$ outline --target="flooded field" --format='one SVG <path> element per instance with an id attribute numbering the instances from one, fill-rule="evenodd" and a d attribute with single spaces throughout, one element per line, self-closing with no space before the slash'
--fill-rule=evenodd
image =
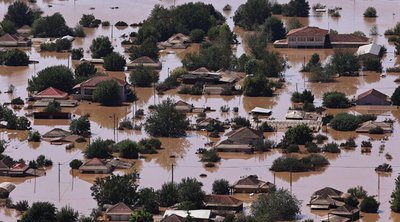
<path id="1" fill-rule="evenodd" d="M 268 170 L 274 160 L 283 154 L 277 151 L 260 154 L 221 154 L 222 160 L 215 168 L 205 168 L 195 151 L 209 141 L 205 133 L 189 132 L 186 138 L 160 138 L 165 149 L 154 155 L 147 155 L 145 159 L 134 161 L 134 166 L 140 174 L 140 186 L 160 188 L 163 183 L 172 180 L 171 169 L 174 164 L 174 182 L 186 177 L 195 177 L 204 184 L 204 191 L 211 192 L 211 184 L 215 179 L 224 178 L 233 183 L 242 176 L 256 174 L 263 180 L 275 182 L 277 186 L 289 189 L 302 201 L 302 218 L 318 219 L 325 214 L 313 211 L 306 205 L 315 190 L 328 186 L 344 191 L 357 185 L 362 185 L 370 195 L 376 195 L 381 204 L 379 215 L 363 214 L 363 222 L 388 221 L 400 221 L 400 215 L 390 212 L 390 195 L 394 187 L 394 180 L 400 172 L 400 123 L 400 108 L 383 112 L 395 120 L 394 131 L 385 142 L 385 151 L 393 155 L 393 160 L 389 162 L 393 168 L 392 174 L 379 177 L 374 168 L 386 161 L 384 154 L 379 153 L 379 146 L 383 143 L 378 139 L 372 142 L 373 148 L 371 154 L 361 154 L 360 148 L 348 151 L 343 150 L 340 155 L 326 155 L 331 164 L 321 171 L 306 173 L 293 173 L 291 187 L 289 173 L 274 173 Z M 302 65 L 315 52 L 319 53 L 322 59 L 326 59 L 334 52 L 329 49 L 274 49 L 269 45 L 269 50 L 276 50 L 287 58 L 290 66 L 285 72 L 286 86 L 278 91 L 278 95 L 268 98 L 254 98 L 242 96 L 199 96 L 179 95 L 173 90 L 161 95 L 154 94 L 153 88 L 137 88 L 137 107 L 148 111 L 148 106 L 160 102 L 165 99 L 183 100 L 197 107 L 208 106 L 218 111 L 208 113 L 207 116 L 224 120 L 238 115 L 251 118 L 247 113 L 256 106 L 272 109 L 272 117 L 282 119 L 291 105 L 290 97 L 295 90 L 311 89 L 316 98 L 315 105 L 320 107 L 323 93 L 334 90 L 345 92 L 349 98 L 374 88 L 390 96 L 398 85 L 394 81 L 400 74 L 390 73 L 384 78 L 377 73 L 365 72 L 359 77 L 342 77 L 331 83 L 308 83 L 308 75 L 299 72 Z M 6 181 L 16 183 L 17 187 L 10 195 L 13 201 L 27 200 L 31 203 L 39 200 L 52 202 L 58 207 L 69 205 L 83 214 L 88 215 L 97 204 L 90 194 L 90 187 L 96 175 L 85 176 L 70 170 L 69 163 L 72 159 L 83 159 L 82 151 L 86 144 L 82 144 L 71 150 L 66 150 L 64 145 L 53 145 L 45 141 L 33 143 L 27 141 L 27 133 L 2 130 L 0 136 L 10 142 L 5 154 L 17 159 L 21 158 L 31 160 L 42 154 L 51 159 L 55 165 L 46 170 L 46 175 L 38 178 L 16 178 L 0 177 L 0 182 Z M 390 0 L 326 0 L 322 1 L 310 0 L 310 5 L 320 2 L 330 7 L 338 6 L 342 7 L 341 18 L 330 18 L 327 13 L 317 14 L 311 13 L 310 18 L 300 19 L 303 24 L 328 29 L 334 29 L 342 33 L 351 33 L 358 30 L 367 34 L 374 23 L 378 27 L 379 35 L 373 37 L 376 43 L 385 45 L 389 51 L 383 60 L 383 68 L 400 64 L 400 56 L 395 57 L 393 45 L 389 45 L 383 33 L 386 29 L 391 28 L 400 20 L 400 2 Z M 107 20 L 114 24 L 118 21 L 125 21 L 129 24 L 142 21 L 147 17 L 156 3 L 169 7 L 191 1 L 177 0 L 112 0 L 106 1 L 84 0 L 39 0 L 30 6 L 42 8 L 45 15 L 60 12 L 64 15 L 68 25 L 73 27 L 77 24 L 82 14 L 92 13 L 101 20 Z M 7 102 L 16 97 L 26 98 L 28 79 L 42 69 L 48 66 L 61 64 L 74 66 L 76 62 L 70 62 L 66 53 L 39 53 L 39 46 L 25 49 L 32 59 L 40 62 L 26 67 L 8 67 L 0 66 L 0 91 L 5 92 L 11 83 L 17 88 L 13 95 L 2 93 L 0 99 L 2 103 Z M 95 103 L 83 102 L 77 107 L 67 109 L 78 116 L 90 113 L 92 138 L 114 139 L 113 128 L 113 114 L 119 120 L 133 116 L 134 104 L 118 107 L 102 107 Z M 89 46 L 94 38 L 101 35 L 109 36 L 113 33 L 113 45 L 116 51 L 123 53 L 120 36 L 138 30 L 131 27 L 120 29 L 109 27 L 85 28 L 87 37 L 76 39 L 73 43 L 73 48 L 81 47 L 85 49 L 85 56 L 89 56 Z M 162 54 L 160 60 L 163 65 L 160 75 L 160 82 L 168 76 L 168 71 L 180 66 L 185 50 L 177 50 L 177 54 Z M 69 121 L 42 120 L 38 121 L 32 119 L 32 128 L 44 133 L 55 127 L 68 129 Z M 245 0 L 205 0 L 204 3 L 212 3 L 220 12 L 228 2 L 233 8 L 231 13 L 224 13 L 229 25 L 233 28 L 232 16 L 234 12 Z M 327 133 L 331 141 L 335 140 L 339 143 L 354 136 L 357 144 L 369 138 L 369 134 L 343 133 L 329 129 Z M 120 141 L 127 138 L 137 141 L 148 136 L 144 131 L 125 131 L 117 131 L 116 140 Z M 0 207 L 0 221 L 16 221 L 17 213 Z M 374 19 L 364 19 L 362 15 L 367 6 L 376 7 L 379 18 Z M 220 107 L 224 105 L 231 107 L 239 107 L 239 113 L 220 113 Z M 11 0 L 0 0 L 0 17 L 3 17 Z M 270 139 L 278 141 L 282 138 L 283 132 L 264 134 Z M 128 73 L 110 71 L 109 75 L 119 78 L 127 77 Z M 248 50 L 241 43 L 234 52 L 239 56 Z M 236 28 L 240 41 L 246 38 L 246 33 Z M 253 198 L 239 194 L 240 199 L 249 201 Z M 24 115 L 26 110 L 19 110 L 18 115 Z M 356 110 L 365 114 L 368 110 Z M 340 112 L 337 110 L 328 110 L 328 112 Z M 199 177 L 205 173 L 208 177 Z M 173 154 L 177 158 L 169 158 Z M 120 8 L 109 9 L 116 6 Z M 288 1 L 277 1 L 283 3 Z"/>

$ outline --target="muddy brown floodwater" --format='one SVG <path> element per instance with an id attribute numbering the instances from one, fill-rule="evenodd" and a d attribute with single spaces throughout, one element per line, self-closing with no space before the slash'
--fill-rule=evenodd
<path id="1" fill-rule="evenodd" d="M 398 143 L 400 137 L 399 128 L 400 110 L 391 110 L 384 113 L 395 120 L 394 131 L 385 143 L 385 152 L 392 154 L 393 160 L 388 162 L 393 165 L 393 173 L 380 177 L 380 189 L 378 189 L 378 176 L 374 170 L 377 165 L 386 162 L 384 154 L 380 154 L 378 148 L 382 142 L 378 140 L 373 141 L 373 148 L 371 153 L 367 155 L 361 153 L 359 148 L 336 155 L 326 155 L 331 164 L 325 169 L 315 172 L 293 174 L 292 192 L 303 201 L 301 218 L 318 219 L 327 212 L 311 211 L 306 205 L 313 191 L 328 186 L 345 191 L 350 187 L 361 185 L 372 195 L 376 195 L 381 204 L 379 215 L 363 214 L 361 221 L 369 222 L 382 221 L 400 221 L 400 215 L 390 212 L 390 195 L 394 187 L 394 181 L 400 170 L 400 153 Z M 324 84 L 307 82 L 308 76 L 299 72 L 304 60 L 308 61 L 313 52 L 318 52 L 323 60 L 332 55 L 332 50 L 310 49 L 275 49 L 287 58 L 290 67 L 285 73 L 286 85 L 274 98 L 252 98 L 241 96 L 199 96 L 177 95 L 175 91 L 168 92 L 163 95 L 154 95 L 152 88 L 138 88 L 137 92 L 139 99 L 136 106 L 147 111 L 148 105 L 158 103 L 166 98 L 181 99 L 198 106 L 209 106 L 218 111 L 209 113 L 208 116 L 223 120 L 234 117 L 233 113 L 220 113 L 219 106 L 239 107 L 239 115 L 248 117 L 248 112 L 256 106 L 272 108 L 274 118 L 283 118 L 290 104 L 290 94 L 296 90 L 311 89 L 316 97 L 316 105 L 321 105 L 322 93 L 333 90 L 343 91 L 351 97 L 369 89 L 374 88 L 390 95 L 398 85 L 393 81 L 400 76 L 391 73 L 385 78 L 381 78 L 379 74 L 367 72 L 356 78 L 339 78 L 335 83 Z M 213 169 L 204 168 L 195 151 L 209 141 L 204 133 L 189 132 L 186 138 L 160 138 L 165 149 L 155 155 L 149 155 L 144 159 L 135 161 L 135 168 L 141 173 L 140 186 L 160 188 L 162 183 L 171 181 L 171 166 L 175 165 L 175 182 L 185 177 L 195 177 L 203 183 L 206 192 L 210 192 L 212 183 L 215 179 L 224 178 L 232 183 L 244 175 L 256 174 L 264 180 L 273 182 L 274 174 L 268 170 L 274 159 L 282 155 L 277 151 L 261 154 L 248 155 L 240 154 L 221 154 L 223 160 Z M 38 178 L 14 178 L 0 177 L 0 182 L 7 181 L 16 183 L 17 187 L 11 194 L 12 201 L 27 200 L 31 203 L 35 201 L 50 201 L 58 207 L 69 205 L 83 214 L 88 215 L 97 204 L 90 195 L 90 187 L 96 175 L 84 176 L 70 170 L 68 164 L 73 158 L 83 159 L 82 151 L 86 144 L 80 144 L 78 148 L 66 151 L 65 146 L 52 145 L 45 141 L 38 143 L 27 143 L 27 132 L 1 131 L 0 136 L 10 142 L 5 153 L 13 158 L 31 160 L 42 154 L 53 160 L 54 166 L 48 169 L 46 175 Z M 310 5 L 320 2 L 330 7 L 342 6 L 341 18 L 335 19 L 328 17 L 326 13 L 318 14 L 311 13 L 311 17 L 301 19 L 302 24 L 337 30 L 341 33 L 349 33 L 359 30 L 367 34 L 373 25 L 377 25 L 379 34 L 373 37 L 375 42 L 386 45 L 388 52 L 383 61 L 383 67 L 390 67 L 399 63 L 400 59 L 394 55 L 394 46 L 388 44 L 383 32 L 400 21 L 400 5 L 399 1 L 383 0 L 326 0 L 322 1 L 310 0 Z M 108 20 L 113 24 L 120 20 L 130 23 L 139 22 L 146 18 L 155 4 L 160 4 L 167 7 L 188 2 L 184 0 L 111 0 L 107 1 L 85 0 L 70 1 L 38 0 L 32 7 L 40 7 L 46 15 L 61 11 L 69 26 L 75 26 L 83 13 L 92 13 L 101 20 Z M 9 84 L 13 84 L 16 88 L 14 95 L 0 94 L 1 103 L 18 96 L 27 98 L 27 80 L 41 69 L 51 65 L 68 64 L 68 54 L 58 53 L 40 53 L 37 46 L 25 49 L 32 59 L 40 63 L 26 67 L 0 67 L 0 90 L 5 92 Z M 67 110 L 78 116 L 89 112 L 92 125 L 93 138 L 101 137 L 113 139 L 113 114 L 120 120 L 133 115 L 133 104 L 115 108 L 101 107 L 94 103 L 82 103 L 79 107 Z M 181 58 L 187 51 L 181 50 L 174 54 L 162 54 L 161 59 L 163 67 L 160 73 L 160 82 L 168 76 L 168 70 L 181 66 Z M 84 47 L 86 56 L 92 39 L 100 35 L 111 36 L 111 27 L 85 30 L 87 38 L 77 38 L 73 43 L 73 47 Z M 234 29 L 232 20 L 233 12 L 246 0 L 206 0 L 205 3 L 212 3 L 220 12 L 228 2 L 233 8 L 232 13 L 224 13 L 230 26 Z M 68 121 L 39 120 L 33 122 L 33 128 L 43 133 L 54 127 L 68 129 Z M 354 136 L 357 143 L 368 139 L 369 135 L 328 131 L 329 140 L 340 142 Z M 138 30 L 134 28 L 129 27 L 124 29 L 113 29 L 113 45 L 118 52 L 123 52 L 120 36 Z M 129 138 L 136 141 L 147 136 L 144 131 L 119 131 L 116 137 L 118 141 Z M 290 189 L 289 173 L 276 173 L 276 186 Z M 0 221 L 15 221 L 19 215 L 14 211 L 0 208 Z M 364 19 L 362 14 L 369 5 L 376 8 L 379 16 L 375 19 Z M 0 0 L 0 17 L 3 17 L 11 0 Z M 265 134 L 269 139 L 280 140 L 284 132 Z M 241 43 L 235 50 L 237 57 L 248 51 Z M 246 32 L 235 27 L 240 42 L 245 38 Z M 129 73 L 115 72 L 109 74 L 119 78 L 125 78 Z M 250 201 L 256 198 L 245 195 L 238 195 L 242 200 Z M 20 110 L 17 115 L 23 115 L 26 111 Z M 206 178 L 201 178 L 199 174 L 207 174 Z M 368 110 L 356 110 L 365 114 Z M 339 110 L 328 110 L 334 114 Z M 58 171 L 62 182 L 58 182 Z M 116 5 L 120 8 L 112 10 Z M 190 50 L 196 50 L 194 45 Z M 170 158 L 172 154 L 177 158 Z"/>

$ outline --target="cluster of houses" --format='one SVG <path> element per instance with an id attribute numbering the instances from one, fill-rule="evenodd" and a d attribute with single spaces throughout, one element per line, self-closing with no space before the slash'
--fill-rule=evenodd
<path id="1" fill-rule="evenodd" d="M 17 177 L 18 177 L 41 176 L 45 174 L 45 171 L 40 169 L 34 169 L 30 167 L 26 163 L 20 162 L 15 163 L 7 158 L 4 158 L 0 160 L 0 176 Z"/>
<path id="2" fill-rule="evenodd" d="M 229 90 L 235 91 L 241 89 L 241 84 L 239 83 L 244 77 L 242 73 L 233 72 L 229 71 L 224 71 L 220 70 L 216 72 L 211 71 L 204 67 L 202 67 L 193 71 L 189 71 L 188 73 L 181 76 L 178 80 L 186 87 L 199 83 L 203 84 L 203 94 L 210 95 L 221 95 L 224 91 Z"/>
<path id="3" fill-rule="evenodd" d="M 211 194 L 206 196 L 203 204 L 205 208 L 187 211 L 185 210 L 179 210 L 172 208 L 166 209 L 162 217 L 154 221 L 167 222 L 184 222 L 189 214 L 191 218 L 191 221 L 196 222 L 224 221 L 225 215 L 239 213 L 244 211 L 244 202 L 230 195 L 221 195 Z M 269 193 L 276 189 L 274 184 L 260 180 L 256 175 L 250 175 L 239 180 L 231 186 L 231 193 L 246 193 L 250 194 L 259 193 Z M 121 202 L 114 205 L 108 206 L 104 206 L 106 209 L 101 221 L 128 221 L 134 209 L 124 203 Z"/>
<path id="4" fill-rule="evenodd" d="M 369 38 L 358 35 L 350 34 L 332 34 L 329 30 L 323 29 L 316 27 L 311 26 L 303 27 L 291 30 L 286 34 L 287 38 L 285 39 L 276 40 L 273 44 L 275 48 L 315 48 L 350 47 L 358 47 L 364 45 L 370 44 L 371 40 Z"/>
<path id="5" fill-rule="evenodd" d="M 309 205 L 312 210 L 329 210 L 328 215 L 322 218 L 321 221 L 325 222 L 332 221 L 342 222 L 355 221 L 360 218 L 360 212 L 359 208 L 348 205 L 344 203 L 344 200 L 350 195 L 330 187 L 326 187 L 313 193 L 310 200 Z"/>

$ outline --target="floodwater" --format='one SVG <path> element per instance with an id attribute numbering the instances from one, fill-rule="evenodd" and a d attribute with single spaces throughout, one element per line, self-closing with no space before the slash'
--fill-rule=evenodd
<path id="1" fill-rule="evenodd" d="M 204 168 L 195 151 L 209 141 L 204 133 L 191 132 L 184 138 L 161 138 L 165 149 L 154 155 L 147 155 L 145 159 L 134 161 L 135 167 L 140 173 L 140 187 L 160 188 L 163 182 L 172 181 L 171 170 L 174 164 L 174 182 L 186 177 L 195 177 L 203 183 L 205 192 L 210 192 L 212 183 L 215 179 L 224 178 L 232 183 L 244 175 L 257 174 L 261 179 L 276 183 L 278 187 L 290 189 L 303 202 L 301 218 L 310 218 L 317 219 L 326 212 L 311 211 L 306 205 L 312 193 L 318 189 L 329 186 L 345 191 L 350 187 L 361 185 L 372 195 L 376 195 L 381 204 L 379 215 L 363 214 L 361 221 L 369 222 L 382 221 L 400 221 L 400 215 L 391 212 L 389 202 L 395 179 L 400 171 L 399 161 L 400 155 L 398 144 L 400 137 L 399 128 L 400 110 L 380 111 L 395 120 L 393 133 L 385 143 L 385 151 L 379 154 L 379 147 L 382 141 L 374 140 L 371 154 L 361 154 L 360 149 L 345 151 L 338 155 L 326 155 L 331 165 L 319 171 L 307 173 L 293 173 L 291 187 L 289 173 L 273 173 L 268 170 L 274 160 L 283 154 L 277 151 L 254 155 L 234 154 L 221 154 L 222 160 L 215 168 Z M 290 68 L 285 72 L 286 86 L 273 98 L 252 98 L 241 96 L 199 96 L 177 95 L 175 91 L 167 92 L 163 95 L 154 95 L 153 88 L 137 88 L 138 100 L 136 107 L 148 111 L 147 107 L 168 98 L 187 101 L 197 107 L 208 106 L 216 110 L 206 115 L 223 120 L 235 117 L 235 113 L 220 113 L 219 108 L 223 105 L 239 108 L 239 115 L 249 117 L 247 113 L 256 106 L 272 109 L 274 118 L 283 118 L 290 104 L 290 94 L 296 90 L 311 89 L 316 96 L 316 105 L 320 105 L 323 93 L 332 90 L 342 91 L 351 97 L 369 89 L 374 88 L 390 95 L 398 85 L 393 81 L 400 76 L 390 73 L 385 79 L 376 73 L 366 72 L 360 77 L 340 77 L 336 82 L 324 84 L 307 82 L 308 76 L 299 72 L 302 64 L 309 59 L 314 52 L 318 52 L 323 60 L 332 55 L 332 50 L 298 49 L 276 49 L 287 58 Z M 58 207 L 69 205 L 87 216 L 96 205 L 90 194 L 90 187 L 96 175 L 85 176 L 71 171 L 68 164 L 73 158 L 83 159 L 82 151 L 86 144 L 79 144 L 73 150 L 66 150 L 64 145 L 59 146 L 43 141 L 39 143 L 27 143 L 27 132 L 1 131 L 0 136 L 8 140 L 9 145 L 5 153 L 13 158 L 31 160 L 42 154 L 51 159 L 55 165 L 48 169 L 45 176 L 36 178 L 14 178 L 0 177 L 0 181 L 10 181 L 16 183 L 17 187 L 11 194 L 12 201 L 27 200 L 31 203 L 35 201 L 50 201 Z M 329 7 L 342 6 L 341 18 L 332 19 L 325 13 L 318 15 L 311 13 L 309 18 L 301 19 L 303 24 L 338 30 L 341 33 L 350 33 L 359 29 L 368 35 L 371 26 L 377 24 L 379 35 L 373 37 L 375 42 L 386 45 L 388 52 L 383 61 L 384 68 L 398 64 L 400 59 L 394 55 L 394 48 L 382 34 L 386 29 L 391 28 L 400 20 L 400 2 L 388 0 L 344 0 L 338 1 L 321 1 Z M 139 22 L 146 18 L 155 4 L 161 4 L 168 7 L 188 2 L 183 0 L 120 0 L 100 1 L 90 0 L 66 1 L 40 0 L 31 6 L 42 8 L 46 15 L 59 11 L 63 14 L 69 26 L 75 26 L 83 13 L 92 13 L 101 20 L 108 20 L 113 24 L 120 20 L 130 23 Z M 75 62 L 68 62 L 68 54 L 58 53 L 40 53 L 37 45 L 33 47 L 25 49 L 32 59 L 40 62 L 26 67 L 0 67 L 0 90 L 4 92 L 11 83 L 16 87 L 15 95 L 0 94 L 1 102 L 6 102 L 15 97 L 27 98 L 27 79 L 47 66 L 61 64 L 75 66 Z M 119 120 L 133 116 L 134 105 L 128 105 L 116 108 L 100 107 L 96 104 L 86 102 L 75 108 L 67 109 L 77 116 L 89 113 L 92 126 L 93 138 L 99 137 L 120 140 L 129 138 L 136 141 L 148 136 L 144 131 L 118 131 L 114 136 L 113 129 L 113 114 Z M 73 48 L 82 47 L 89 57 L 88 49 L 93 38 L 102 35 L 109 36 L 113 33 L 113 44 L 116 51 L 123 53 L 120 36 L 138 30 L 130 27 L 122 29 L 100 27 L 96 29 L 84 29 L 88 37 L 75 39 Z M 160 73 L 160 81 L 167 77 L 168 71 L 180 66 L 185 50 L 177 50 L 177 54 L 162 54 L 161 59 L 163 67 Z M 33 122 L 33 128 L 43 133 L 55 127 L 68 129 L 68 121 L 39 120 Z M 338 132 L 329 129 L 327 133 L 331 141 L 341 142 L 354 136 L 357 144 L 368 139 L 369 135 Z M 231 1 L 227 0 L 216 1 L 206 0 L 220 10 L 228 3 L 233 7 L 232 13 L 225 13 L 229 25 L 233 28 L 232 16 L 235 9 L 246 0 Z M 393 173 L 380 176 L 379 180 L 374 168 L 385 161 L 393 165 Z M 16 221 L 18 213 L 0 207 L 0 221 Z M 375 19 L 363 19 L 362 14 L 368 6 L 376 7 L 379 17 Z M 11 0 L 0 0 L 0 18 L 6 11 Z M 283 132 L 265 134 L 270 139 L 280 141 Z M 248 50 L 241 43 L 236 50 L 237 57 Z M 109 75 L 124 79 L 129 73 L 113 72 Z M 246 38 L 246 33 L 235 27 L 240 41 Z M 384 154 L 388 152 L 393 156 L 393 161 L 386 161 Z M 250 201 L 254 198 L 243 195 L 238 195 L 242 200 Z M 23 115 L 26 111 L 20 110 L 17 115 Z M 335 114 L 339 110 L 328 110 Z M 310 5 L 319 1 L 311 0 Z M 366 113 L 366 109 L 356 111 Z M 208 176 L 201 178 L 200 173 Z M 120 9 L 109 9 L 116 6 Z M 177 158 L 169 158 L 173 154 Z"/>

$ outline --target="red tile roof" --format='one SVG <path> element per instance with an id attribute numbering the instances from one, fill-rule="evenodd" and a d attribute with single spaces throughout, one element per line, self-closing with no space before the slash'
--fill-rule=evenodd
<path id="1" fill-rule="evenodd" d="M 85 87 L 95 87 L 99 84 L 105 81 L 111 80 L 115 80 L 118 84 L 120 86 L 124 86 L 128 83 L 126 81 L 116 78 L 115 78 L 108 76 L 95 76 L 84 82 L 80 84 L 80 86 Z M 76 85 L 74 88 L 77 87 Z"/>
<path id="2" fill-rule="evenodd" d="M 358 43 L 360 42 L 367 43 L 369 42 L 369 38 L 352 34 L 331 34 L 330 37 L 330 41 L 333 42 L 345 42 Z"/>
<path id="3" fill-rule="evenodd" d="M 48 88 L 36 94 L 36 97 L 44 97 L 59 98 L 63 98 L 69 95 L 65 92 L 61 90 L 51 87 Z"/>
<path id="4" fill-rule="evenodd" d="M 288 32 L 287 35 L 288 36 L 323 36 L 327 35 L 329 31 L 328 30 L 317 28 L 319 27 L 305 26 L 307 27 L 302 27 L 297 29 L 293 29 Z"/>

